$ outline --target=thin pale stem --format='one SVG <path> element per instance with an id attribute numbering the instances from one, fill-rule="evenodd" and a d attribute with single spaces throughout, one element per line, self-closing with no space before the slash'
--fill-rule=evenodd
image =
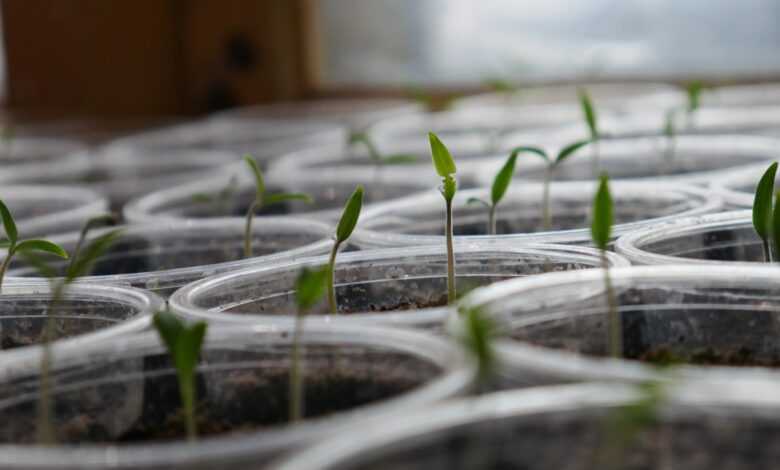
<path id="1" fill-rule="evenodd" d="M 290 391 L 289 410 L 290 422 L 296 422 L 301 420 L 304 412 L 303 397 L 303 370 L 304 366 L 303 362 L 301 338 L 303 330 L 304 316 L 304 312 L 299 311 L 296 317 L 295 328 L 293 338 L 292 360 L 289 387 Z"/>
<path id="2" fill-rule="evenodd" d="M 773 262 L 773 259 L 771 250 L 769 242 L 767 239 L 762 239 L 762 243 L 765 261 L 765 262 L 769 263 Z"/>
<path id="3" fill-rule="evenodd" d="M 183 409 L 185 416 L 186 433 L 188 441 L 195 441 L 197 438 L 197 429 L 195 413 L 195 385 L 194 374 L 179 374 L 179 386 Z"/>
<path id="4" fill-rule="evenodd" d="M 338 314 L 338 308 L 335 289 L 335 264 L 337 253 L 341 243 L 340 241 L 336 241 L 333 246 L 330 254 L 328 266 L 328 301 L 331 314 Z"/>
<path id="5" fill-rule="evenodd" d="M 65 284 L 59 281 L 52 293 L 52 297 L 46 317 L 42 342 L 43 351 L 42 352 L 40 366 L 41 371 L 40 376 L 40 390 L 37 413 L 37 438 L 39 443 L 45 445 L 53 445 L 56 441 L 52 423 L 51 374 L 51 365 L 53 358 L 51 347 L 51 343 L 54 339 L 55 327 L 55 311 L 59 304 L 63 295 Z"/>
<path id="6" fill-rule="evenodd" d="M 496 205 L 494 204 L 489 207 L 488 230 L 488 235 L 496 235 L 497 230 L 496 217 Z"/>
<path id="7" fill-rule="evenodd" d="M 13 245 L 8 247 L 7 251 L 7 255 L 0 266 L 0 291 L 2 290 L 3 280 L 12 259 L 14 246 Z"/>
<path id="8" fill-rule="evenodd" d="M 622 341 L 622 323 L 614 290 L 609 272 L 609 266 L 605 250 L 601 250 L 600 254 L 602 267 L 604 275 L 605 292 L 608 306 L 609 330 L 609 346 L 610 356 L 616 358 L 622 357 L 623 348 Z"/>
<path id="9" fill-rule="evenodd" d="M 666 148 L 664 153 L 666 170 L 669 173 L 671 173 L 673 169 L 674 158 L 676 145 L 674 137 L 667 137 L 667 143 Z"/>
<path id="10" fill-rule="evenodd" d="M 257 198 L 250 206 L 247 211 L 246 216 L 244 236 L 244 258 L 248 258 L 252 256 L 252 224 L 255 211 L 260 207 L 261 203 Z"/>
<path id="11" fill-rule="evenodd" d="M 551 230 L 552 226 L 552 218 L 550 208 L 550 185 L 552 177 L 552 167 L 548 166 L 545 171 L 543 186 L 543 199 L 542 203 L 543 205 L 542 209 L 543 213 L 543 228 L 547 231 Z"/>
<path id="12" fill-rule="evenodd" d="M 453 304 L 456 300 L 455 269 L 455 265 L 453 241 L 452 200 L 446 200 L 446 233 L 447 255 L 447 272 L 448 276 L 447 280 L 448 292 L 448 304 Z"/>

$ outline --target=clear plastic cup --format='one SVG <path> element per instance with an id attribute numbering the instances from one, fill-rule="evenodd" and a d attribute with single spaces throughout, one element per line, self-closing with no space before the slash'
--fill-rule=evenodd
<path id="1" fill-rule="evenodd" d="M 711 136 L 681 135 L 676 137 L 673 142 L 664 136 L 657 135 L 645 137 L 630 137 L 605 139 L 582 149 L 554 170 L 553 179 L 559 181 L 593 180 L 593 153 L 598 150 L 599 172 L 607 172 L 612 180 L 622 180 L 684 183 L 688 184 L 709 185 L 711 181 L 723 178 L 756 164 L 768 166 L 780 147 L 780 141 L 769 137 L 734 135 L 715 135 Z M 479 185 L 489 185 L 497 171 L 503 164 L 501 158 L 485 164 L 478 178 Z M 514 177 L 525 180 L 542 180 L 546 169 L 539 167 L 517 172 Z M 561 147 L 555 143 L 569 143 L 585 135 L 579 133 L 579 137 L 568 140 L 560 136 L 550 136 L 549 153 L 554 157 Z M 520 137 L 515 143 L 519 145 L 533 145 Z M 541 159 L 527 155 L 521 158 Z"/>
<path id="2" fill-rule="evenodd" d="M 455 239 L 460 241 L 527 242 L 589 244 L 591 240 L 590 229 L 590 213 L 596 186 L 591 182 L 554 182 L 550 186 L 551 230 L 542 230 L 543 188 L 542 183 L 522 182 L 510 187 L 497 209 L 497 236 L 487 235 L 488 210 L 480 204 L 468 204 L 471 197 L 489 201 L 490 190 L 486 188 L 460 191 L 456 194 L 453 204 L 453 218 Z M 351 238 L 353 243 L 364 248 L 393 246 L 444 245 L 444 200 L 437 190 L 367 208 L 363 211 L 365 218 Z M 614 204 L 615 223 L 611 236 L 616 237 L 633 230 L 682 217 L 709 213 L 719 210 L 722 204 L 719 198 L 704 190 L 680 184 L 644 183 L 613 181 L 611 187 Z"/>
<path id="3" fill-rule="evenodd" d="M 264 263 L 327 253 L 332 245 L 333 227 L 311 220 L 276 217 L 267 217 L 253 222 L 253 257 L 243 258 L 244 220 L 239 218 L 179 221 L 168 223 L 154 223 L 123 226 L 120 239 L 112 245 L 106 254 L 98 258 L 90 274 L 78 279 L 82 282 L 130 286 L 147 289 L 166 296 L 185 284 L 212 275 Z M 12 263 L 7 276 L 11 279 L 37 277 L 38 271 L 20 259 Z M 72 253 L 79 238 L 79 233 L 74 232 L 50 238 Z M 90 230 L 86 243 L 113 229 Z M 52 266 L 65 270 L 67 261 L 52 261 Z"/>
<path id="4" fill-rule="evenodd" d="M 730 266 L 736 263 L 767 263 L 761 238 L 756 234 L 753 224 L 751 211 L 743 210 L 682 219 L 674 223 L 656 227 L 652 227 L 628 233 L 616 241 L 615 250 L 636 264 L 644 265 L 677 264 L 687 263 L 723 267 Z"/>
<path id="5" fill-rule="evenodd" d="M 715 269 L 710 265 L 662 265 L 611 269 L 609 272 L 621 321 L 622 357 L 609 358 L 609 310 L 605 285 L 604 271 L 599 269 L 547 274 L 502 282 L 472 291 L 462 302 L 467 306 L 479 307 L 499 325 L 506 338 L 498 342 L 496 347 L 501 365 L 498 383 L 502 386 L 530 386 L 555 383 L 599 380 L 639 382 L 671 376 L 715 384 L 724 384 L 743 381 L 764 381 L 778 386 L 780 378 L 774 363 L 780 355 L 777 330 L 780 301 L 780 271 L 771 266 L 730 266 L 726 269 Z M 452 329 L 457 332 L 462 327 L 457 317 L 452 316 Z M 662 369 L 657 364 L 675 364 L 674 369 Z"/>
<path id="6" fill-rule="evenodd" d="M 445 246 L 430 246 L 342 253 L 338 256 L 334 275 L 339 314 L 331 316 L 325 299 L 306 314 L 322 316 L 332 324 L 362 322 L 395 324 L 399 326 L 441 329 L 449 311 L 447 307 L 447 256 Z M 186 286 L 175 293 L 170 300 L 172 310 L 189 320 L 206 320 L 214 322 L 273 325 L 280 322 L 291 323 L 296 314 L 295 282 L 302 268 L 327 265 L 328 256 L 270 263 L 206 279 Z M 600 254 L 594 249 L 561 245 L 506 246 L 469 244 L 455 247 L 456 285 L 460 293 L 500 280 L 552 271 L 589 268 L 601 265 Z M 611 253 L 606 257 L 611 266 L 628 266 L 626 261 Z"/>
<path id="7" fill-rule="evenodd" d="M 90 168 L 90 159 L 85 145 L 73 140 L 57 138 L 29 137 L 22 136 L 8 139 L 0 143 L 0 182 L 17 184 L 22 183 L 65 183 L 77 181 L 85 176 Z"/>
<path id="8" fill-rule="evenodd" d="M 65 233 L 74 230 L 79 230 L 88 219 L 106 212 L 109 207 L 106 198 L 91 190 L 76 187 L 64 186 L 32 185 L 5 185 L 0 188 L 0 197 L 7 206 L 14 217 L 20 237 L 26 238 Z"/>
<path id="9" fill-rule="evenodd" d="M 305 420 L 290 425 L 287 410 L 293 331 L 288 328 L 267 329 L 252 327 L 208 329 L 196 374 L 201 439 L 189 444 L 184 437 L 176 375 L 155 332 L 115 340 L 54 356 L 53 375 L 54 427 L 58 444 L 53 446 L 35 445 L 36 402 L 39 382 L 37 370 L 0 371 L 0 454 L 0 469 L 97 469 L 120 468 L 149 469 L 240 469 L 264 467 L 272 458 L 342 430 L 366 418 L 410 413 L 468 390 L 475 373 L 457 349 L 446 341 L 415 331 L 364 326 L 332 325 L 307 321 L 301 336 L 305 398 Z"/>
<path id="10" fill-rule="evenodd" d="M 3 371 L 38 370 L 43 350 L 41 342 L 48 315 L 52 315 L 55 321 L 54 341 L 52 345 L 55 354 L 79 351 L 83 348 L 126 337 L 147 329 L 151 324 L 151 315 L 164 307 L 164 302 L 159 296 L 144 290 L 123 287 L 88 284 L 73 284 L 67 287 L 64 296 L 52 307 L 52 286 L 47 282 L 21 282 L 5 279 L 0 297 L 0 367 Z"/>
<path id="11" fill-rule="evenodd" d="M 780 106 L 780 84 L 776 83 L 763 83 L 759 84 L 722 86 L 712 88 L 707 88 L 703 90 L 700 98 L 702 106 L 713 107 L 734 107 L 741 108 L 745 107 L 756 108 L 768 106 Z"/>
<path id="12" fill-rule="evenodd" d="M 710 186 L 711 190 L 723 199 L 725 207 L 737 209 L 746 208 L 752 208 L 755 196 L 755 190 L 757 185 L 770 163 L 766 162 L 760 164 L 752 165 L 739 171 L 735 171 L 723 175 L 711 181 Z"/>
<path id="13" fill-rule="evenodd" d="M 577 470 L 601 470 L 611 468 L 710 470 L 715 468 L 735 470 L 772 469 L 780 456 L 774 443 L 780 428 L 780 404 L 775 389 L 757 385 L 751 389 L 731 384 L 717 390 L 692 384 L 669 385 L 657 405 L 642 405 L 651 402 L 639 387 L 599 383 L 538 388 L 498 393 L 441 404 L 404 419 L 365 422 L 361 429 L 335 435 L 278 464 L 277 470 L 351 470 L 364 469 L 401 470 L 486 470 L 509 469 L 540 470 L 558 469 Z"/>

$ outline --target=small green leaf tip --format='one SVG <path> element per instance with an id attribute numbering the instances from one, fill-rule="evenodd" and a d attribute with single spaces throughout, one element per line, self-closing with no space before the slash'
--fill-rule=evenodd
<path id="1" fill-rule="evenodd" d="M 599 185 L 594 198 L 593 205 L 593 218 L 591 226 L 591 233 L 594 244 L 600 249 L 606 250 L 610 240 L 611 229 L 613 222 L 613 209 L 612 200 L 609 189 L 608 177 L 606 173 L 602 173 L 599 180 Z"/>
<path id="2" fill-rule="evenodd" d="M 576 141 L 562 148 L 559 152 L 553 165 L 557 165 L 561 163 L 571 156 L 575 154 L 578 150 L 592 142 L 592 139 L 586 139 L 584 140 Z"/>
<path id="3" fill-rule="evenodd" d="M 256 192 L 257 197 L 262 197 L 265 192 L 265 187 L 264 178 L 261 170 L 255 158 L 251 154 L 246 154 L 243 158 L 249 167 L 253 174 L 255 180 L 255 184 Z"/>
<path id="4" fill-rule="evenodd" d="M 339 244 L 347 240 L 351 235 L 358 221 L 362 206 L 364 190 L 362 185 L 358 185 L 348 200 L 338 224 L 336 232 L 336 239 Z"/>
<path id="5" fill-rule="evenodd" d="M 578 92 L 581 106 L 587 126 L 588 126 L 591 137 L 594 140 L 598 139 L 597 119 L 596 112 L 589 94 L 586 89 L 580 88 Z"/>
<path id="6" fill-rule="evenodd" d="M 440 177 L 445 178 L 456 173 L 456 165 L 448 149 L 434 133 L 430 132 L 428 133 L 434 166 L 437 172 Z"/>
<path id="7" fill-rule="evenodd" d="M 4 202 L 5 201 L 0 200 L 0 217 L 2 220 L 7 239 L 13 244 L 17 243 L 18 238 L 18 234 L 16 225 L 12 215 L 10 211 Z"/>
<path id="8" fill-rule="evenodd" d="M 772 206 L 775 181 L 778 163 L 774 162 L 766 170 L 760 180 L 756 188 L 752 214 L 753 225 L 756 232 L 762 240 L 767 241 L 771 232 L 773 208 Z"/>
<path id="9" fill-rule="evenodd" d="M 315 269 L 304 267 L 301 271 L 296 281 L 296 298 L 299 310 L 304 311 L 309 309 L 315 305 L 326 293 L 329 270 L 327 266 L 323 266 Z"/>
<path id="10" fill-rule="evenodd" d="M 491 190 L 491 200 L 493 205 L 497 205 L 504 196 L 513 177 L 515 169 L 517 156 L 517 153 L 512 153 L 495 177 Z"/>
<path id="11" fill-rule="evenodd" d="M 68 253 L 60 246 L 50 241 L 39 239 L 32 239 L 28 240 L 25 240 L 16 245 L 15 252 L 25 252 L 34 251 L 50 253 L 64 259 L 68 259 L 69 257 Z"/>
<path id="12" fill-rule="evenodd" d="M 780 193 L 775 194 L 775 203 L 772 218 L 772 227 L 771 234 L 775 251 L 775 253 L 780 254 Z"/>
<path id="13" fill-rule="evenodd" d="M 200 321 L 189 326 L 169 311 L 160 311 L 153 316 L 153 323 L 170 354 L 176 368 L 180 372 L 191 372 L 195 368 L 206 331 L 206 323 Z"/>
<path id="14" fill-rule="evenodd" d="M 703 83 L 697 80 L 689 83 L 686 87 L 686 92 L 688 101 L 687 106 L 687 111 L 690 113 L 695 112 L 700 106 L 700 101 L 701 93 L 703 89 Z"/>
<path id="15" fill-rule="evenodd" d="M 548 156 L 546 151 L 539 147 L 529 146 L 520 146 L 522 147 L 517 147 L 512 150 L 512 155 L 517 155 L 524 152 L 530 153 L 538 156 L 542 159 L 549 164 L 550 162 L 549 156 Z"/>

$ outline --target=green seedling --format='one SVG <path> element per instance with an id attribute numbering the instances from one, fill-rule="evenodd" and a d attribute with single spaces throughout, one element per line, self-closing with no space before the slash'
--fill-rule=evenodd
<path id="1" fill-rule="evenodd" d="M 291 200 L 299 200 L 308 203 L 312 203 L 313 199 L 308 194 L 300 193 L 281 193 L 267 194 L 264 178 L 261 170 L 255 158 L 250 155 L 245 155 L 244 159 L 251 171 L 253 175 L 255 183 L 255 196 L 254 200 L 247 210 L 246 217 L 244 237 L 244 257 L 249 258 L 252 254 L 252 223 L 255 212 L 264 207 L 280 203 Z"/>
<path id="2" fill-rule="evenodd" d="M 608 339 L 610 356 L 617 358 L 622 356 L 622 327 L 615 294 L 609 272 L 609 264 L 606 255 L 611 236 L 613 221 L 613 203 L 610 193 L 607 174 L 601 174 L 598 187 L 593 202 L 593 218 L 591 226 L 591 234 L 593 242 L 600 251 L 601 263 L 604 274 L 605 289 L 609 312 Z"/>
<path id="3" fill-rule="evenodd" d="M 197 437 L 197 427 L 195 415 L 196 394 L 195 373 L 207 327 L 206 322 L 199 322 L 188 325 L 168 311 L 162 311 L 154 314 L 153 323 L 159 335 L 166 347 L 176 370 L 180 396 L 185 418 L 187 438 L 193 442 Z"/>
<path id="4" fill-rule="evenodd" d="M 439 189 L 445 201 L 446 209 L 446 219 L 445 230 L 447 254 L 447 269 L 448 303 L 453 304 L 457 297 L 455 281 L 455 264 L 453 240 L 453 226 L 452 203 L 457 190 L 457 183 L 454 176 L 456 173 L 456 165 L 448 149 L 434 133 L 429 132 L 429 139 L 434 167 L 442 180 L 442 184 Z"/>
<path id="5" fill-rule="evenodd" d="M 362 207 L 364 190 L 362 185 L 358 185 L 347 201 L 336 229 L 334 244 L 331 250 L 328 266 L 328 300 L 331 314 L 338 314 L 338 308 L 335 290 L 335 264 L 338 251 L 341 245 L 348 240 L 357 225 Z"/>
<path id="6" fill-rule="evenodd" d="M 478 198 L 469 198 L 466 204 L 477 203 L 484 205 L 488 210 L 488 220 L 487 233 L 490 235 L 496 235 L 496 209 L 498 204 L 503 198 L 510 184 L 514 174 L 515 166 L 517 157 L 517 153 L 513 152 L 499 171 L 494 179 L 491 189 L 491 196 L 490 203 Z"/>
<path id="7" fill-rule="evenodd" d="M 102 214 L 88 219 L 80 231 L 79 237 L 73 251 L 68 269 L 68 271 L 71 271 L 75 262 L 80 259 L 81 250 L 89 231 L 95 228 L 106 225 L 115 225 L 118 219 L 112 214 Z"/>
<path id="8" fill-rule="evenodd" d="M 770 240 L 775 232 L 774 227 L 779 221 L 774 219 L 774 213 L 778 210 L 776 206 L 773 211 L 773 202 L 775 179 L 778 163 L 774 161 L 767 169 L 761 178 L 756 188 L 754 202 L 752 212 L 752 220 L 754 229 L 762 241 L 763 252 L 766 262 L 772 262 L 773 258 L 770 246 Z"/>
<path id="9" fill-rule="evenodd" d="M 693 123 L 693 115 L 700 108 L 701 94 L 704 88 L 703 83 L 699 80 L 688 83 L 686 86 L 686 96 L 687 98 L 686 111 L 688 118 L 688 127 L 691 127 Z"/>
<path id="10" fill-rule="evenodd" d="M 773 247 L 776 254 L 780 252 L 780 192 L 775 195 L 775 203 L 773 211 L 772 220 L 772 231 Z"/>
<path id="11" fill-rule="evenodd" d="M 192 195 L 192 202 L 200 204 L 214 204 L 216 214 L 227 214 L 230 210 L 229 206 L 232 199 L 233 200 L 237 191 L 238 179 L 234 174 L 225 186 L 213 194 L 202 192 L 196 193 Z"/>
<path id="12" fill-rule="evenodd" d="M 327 288 L 327 279 L 330 271 L 327 266 L 316 269 L 303 268 L 296 281 L 296 294 L 297 310 L 294 334 L 289 388 L 290 390 L 289 408 L 290 421 L 295 422 L 301 420 L 304 413 L 303 360 L 301 340 L 303 332 L 303 322 L 306 314 L 323 296 Z"/>
<path id="13" fill-rule="evenodd" d="M 2 221 L 6 236 L 6 240 L 0 242 L 0 248 L 5 248 L 7 253 L 5 258 L 0 266 L 0 290 L 2 287 L 3 280 L 12 259 L 15 254 L 33 252 L 45 252 L 50 253 L 64 259 L 68 259 L 68 253 L 60 246 L 55 243 L 42 239 L 35 239 L 19 240 L 17 228 L 15 221 L 10 211 L 4 202 L 0 199 L 0 217 Z"/>
<path id="14" fill-rule="evenodd" d="M 459 340 L 461 344 L 477 365 L 477 391 L 485 391 L 496 370 L 497 359 L 494 342 L 499 330 L 493 320 L 478 307 L 468 307 L 462 306 L 457 309 L 462 322 L 462 330 L 459 334 Z"/>
<path id="15" fill-rule="evenodd" d="M 552 216 L 550 208 L 550 186 L 553 176 L 554 170 L 565 161 L 583 147 L 591 143 L 591 139 L 574 142 L 562 148 L 553 160 L 546 151 L 539 147 L 528 146 L 515 148 L 511 154 L 515 155 L 523 152 L 527 152 L 538 156 L 544 160 L 546 165 L 543 183 L 542 210 L 543 228 L 549 231 L 552 227 Z"/>
<path id="16" fill-rule="evenodd" d="M 417 156 L 410 154 L 393 154 L 385 155 L 381 153 L 367 132 L 358 132 L 351 135 L 350 140 L 350 144 L 360 144 L 364 145 L 372 162 L 379 167 L 387 165 L 399 165 L 415 163 L 418 161 Z"/>
<path id="17" fill-rule="evenodd" d="M 585 122 L 589 131 L 590 139 L 593 143 L 592 152 L 592 174 L 594 179 L 598 173 L 600 165 L 599 164 L 599 149 L 600 133 L 598 127 L 597 115 L 593 103 L 587 90 L 581 88 L 578 91 L 579 100 Z"/>

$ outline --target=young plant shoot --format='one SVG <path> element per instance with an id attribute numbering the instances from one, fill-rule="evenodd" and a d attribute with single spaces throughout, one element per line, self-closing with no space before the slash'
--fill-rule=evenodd
<path id="1" fill-rule="evenodd" d="M 359 218 L 362 207 L 364 190 L 362 185 L 358 185 L 347 201 L 336 229 L 334 244 L 331 250 L 328 266 L 328 300 L 331 314 L 338 314 L 338 308 L 335 289 L 335 264 L 338 251 L 341 245 L 348 240 L 355 228 Z"/>
<path id="2" fill-rule="evenodd" d="M 675 121 L 677 114 L 673 108 L 666 113 L 664 122 L 663 133 L 666 139 L 666 146 L 664 152 L 664 161 L 668 171 L 672 171 L 675 150 L 676 146 L 676 134 L 677 134 Z"/>
<path id="3" fill-rule="evenodd" d="M 176 371 L 180 395 L 186 426 L 186 432 L 188 440 L 193 441 L 197 438 L 197 429 L 195 412 L 196 394 L 195 372 L 207 327 L 206 322 L 199 322 L 189 325 L 185 323 L 169 311 L 161 311 L 154 315 L 153 324 L 167 349 Z"/>
<path id="4" fill-rule="evenodd" d="M 305 315 L 323 296 L 327 288 L 327 280 L 330 269 L 326 266 L 316 269 L 303 268 L 296 281 L 296 294 L 297 310 L 293 341 L 290 381 L 289 417 L 292 422 L 300 421 L 304 414 L 304 391 L 303 380 L 304 368 L 301 339 L 303 332 L 303 324 Z"/>
<path id="5" fill-rule="evenodd" d="M 496 366 L 496 354 L 494 348 L 494 341 L 498 333 L 498 329 L 490 317 L 486 316 L 479 307 L 469 307 L 461 306 L 458 310 L 464 328 L 459 334 L 460 343 L 475 362 L 477 366 L 477 380 L 476 387 L 478 392 L 485 391 L 490 380 L 494 373 Z"/>
<path id="6" fill-rule="evenodd" d="M 702 81 L 694 81 L 687 84 L 686 89 L 687 102 L 686 107 L 687 123 L 687 127 L 692 128 L 694 123 L 693 122 L 695 112 L 699 109 L 700 105 L 702 91 L 704 87 Z"/>
<path id="7" fill-rule="evenodd" d="M 773 258 L 770 243 L 770 238 L 774 233 L 774 226 L 778 221 L 774 219 L 774 213 L 778 208 L 773 209 L 774 186 L 778 163 L 774 161 L 767 169 L 761 178 L 756 188 L 754 202 L 752 212 L 752 220 L 755 231 L 761 239 L 765 261 L 772 262 Z"/>
<path id="8" fill-rule="evenodd" d="M 515 148 L 512 154 L 515 155 L 523 152 L 527 152 L 538 156 L 544 160 L 546 165 L 543 183 L 542 208 L 542 212 L 543 226 L 544 230 L 550 230 L 552 227 L 552 216 L 550 208 L 550 186 L 553 176 L 554 170 L 568 158 L 576 153 L 577 151 L 592 141 L 588 139 L 572 143 L 562 148 L 558 153 L 554 159 L 551 159 L 545 150 L 539 147 L 528 146 Z"/>
<path id="9" fill-rule="evenodd" d="M 586 89 L 580 89 L 578 92 L 580 103 L 584 119 L 589 131 L 590 139 L 593 143 L 592 154 L 592 174 L 594 178 L 598 175 L 600 165 L 599 164 L 599 147 L 600 133 L 598 129 L 598 124 L 596 111 L 589 94 Z"/>
<path id="10" fill-rule="evenodd" d="M 365 146 L 371 161 L 378 167 L 389 165 L 398 165 L 416 163 L 418 159 L 415 155 L 402 153 L 385 155 L 379 150 L 367 132 L 358 132 L 350 135 L 350 144 L 355 144 L 359 143 Z"/>
<path id="11" fill-rule="evenodd" d="M 281 193 L 267 194 L 264 178 L 261 170 L 255 158 L 250 155 L 245 155 L 244 159 L 248 166 L 252 172 L 255 182 L 255 196 L 254 200 L 247 210 L 246 217 L 244 239 L 244 257 L 248 258 L 252 256 L 252 223 L 255 212 L 264 207 L 280 203 L 291 200 L 300 200 L 311 204 L 313 200 L 308 194 L 302 193 Z"/>
<path id="12" fill-rule="evenodd" d="M 476 203 L 484 205 L 488 210 L 488 218 L 487 233 L 490 235 L 496 235 L 496 209 L 498 204 L 503 198 L 512 180 L 514 173 L 517 156 L 517 152 L 513 152 L 496 175 L 491 188 L 491 201 L 490 203 L 478 198 L 469 198 L 466 204 Z"/>
<path id="13" fill-rule="evenodd" d="M 446 220 L 445 229 L 447 253 L 447 271 L 448 303 L 452 304 L 456 301 L 455 266 L 453 239 L 453 229 L 452 202 L 457 190 L 457 183 L 454 176 L 456 173 L 456 165 L 448 149 L 434 133 L 429 132 L 429 140 L 431 148 L 433 164 L 438 174 L 442 180 L 442 184 L 439 189 L 445 201 L 446 211 Z"/>
<path id="14" fill-rule="evenodd" d="M 43 252 L 50 253 L 64 259 L 68 259 L 68 253 L 60 246 L 47 240 L 37 239 L 19 240 L 17 228 L 15 221 L 10 211 L 4 202 L 0 199 L 0 215 L 6 236 L 6 240 L 0 242 L 0 248 L 5 248 L 7 253 L 5 258 L 0 266 L 0 289 L 2 289 L 3 280 L 12 259 L 16 254 L 34 252 Z"/>
<path id="15" fill-rule="evenodd" d="M 613 204 L 609 189 L 607 174 L 601 174 L 598 187 L 593 202 L 593 218 L 591 226 L 591 233 L 593 242 L 600 251 L 602 268 L 604 273 L 605 290 L 608 307 L 608 340 L 610 357 L 622 357 L 622 330 L 621 319 L 619 315 L 616 297 L 613 288 L 609 272 L 609 267 L 606 253 L 610 240 L 613 221 Z"/>

